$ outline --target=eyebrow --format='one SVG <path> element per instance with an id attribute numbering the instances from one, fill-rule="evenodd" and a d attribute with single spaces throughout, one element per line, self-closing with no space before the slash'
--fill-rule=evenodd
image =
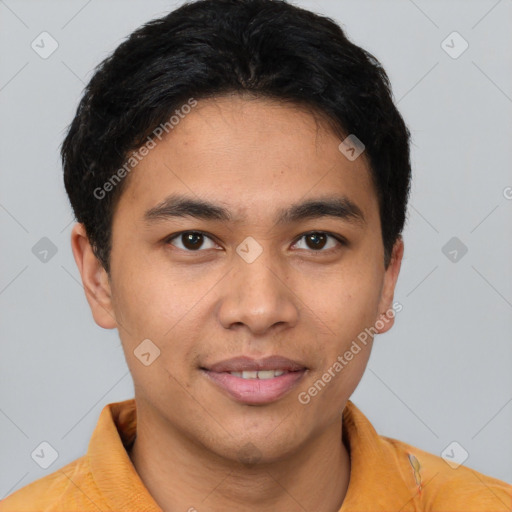
<path id="1" fill-rule="evenodd" d="M 331 217 L 343 220 L 362 227 L 366 224 L 366 219 L 361 209 L 355 203 L 345 196 L 328 196 L 293 204 L 290 207 L 278 210 L 275 222 L 279 225 L 296 223 L 300 221 L 325 217 Z M 144 212 L 144 221 L 148 225 L 174 218 L 190 217 L 208 221 L 234 222 L 238 220 L 245 220 L 245 218 L 235 219 L 230 211 L 222 206 L 205 200 L 200 200 L 180 195 L 171 195 L 155 206 Z"/>

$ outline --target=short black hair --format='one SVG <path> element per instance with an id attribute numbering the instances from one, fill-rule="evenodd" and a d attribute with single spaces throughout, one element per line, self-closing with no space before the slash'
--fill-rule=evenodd
<path id="1" fill-rule="evenodd" d="M 364 152 L 378 199 L 386 269 L 389 264 L 394 244 L 401 235 L 405 223 L 411 176 L 409 147 L 410 132 L 393 102 L 389 78 L 380 63 L 372 54 L 351 42 L 338 24 L 331 19 L 290 4 L 284 0 L 199 0 L 186 3 L 163 17 L 150 21 L 133 32 L 112 54 L 99 64 L 85 90 L 61 148 L 65 187 L 77 221 L 83 224 L 95 254 L 109 275 L 113 213 L 127 179 L 111 185 L 113 175 L 158 126 L 167 122 L 174 111 L 190 101 L 236 93 L 307 107 L 327 120 L 335 132 L 341 136 L 355 135 L 365 146 Z M 110 180 L 107 194 L 105 184 Z"/>

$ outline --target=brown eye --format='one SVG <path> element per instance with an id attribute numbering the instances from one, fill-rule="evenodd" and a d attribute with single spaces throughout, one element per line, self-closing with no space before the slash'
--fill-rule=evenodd
<path id="1" fill-rule="evenodd" d="M 325 234 L 319 233 L 314 233 L 306 235 L 305 240 L 306 238 L 306 243 L 313 249 L 322 249 L 325 245 L 327 240 L 327 236 Z"/>
<path id="2" fill-rule="evenodd" d="M 183 250 L 194 252 L 198 252 L 199 249 L 204 248 L 204 244 L 206 240 L 210 240 L 213 244 L 212 247 L 206 247 L 207 249 L 211 248 L 215 245 L 211 239 L 203 233 L 199 232 L 192 231 L 188 231 L 177 234 L 167 240 L 167 243 L 174 245 Z M 177 244 L 172 243 L 173 240 L 176 240 L 181 243 L 181 247 Z"/>
<path id="3" fill-rule="evenodd" d="M 315 252 L 326 252 L 330 249 L 337 247 L 335 246 L 345 245 L 343 241 L 334 236 L 324 232 L 311 232 L 303 235 L 299 240 L 305 239 L 306 244 L 306 249 L 312 250 Z M 325 251 L 324 249 L 328 244 L 329 239 L 334 240 L 331 244 Z"/>

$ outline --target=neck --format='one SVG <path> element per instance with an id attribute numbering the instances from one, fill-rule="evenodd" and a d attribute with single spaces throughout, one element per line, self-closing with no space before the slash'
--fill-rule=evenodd
<path id="1" fill-rule="evenodd" d="M 342 439 L 342 419 L 331 425 L 317 437 L 285 459 L 267 463 L 244 465 L 239 462 L 223 458 L 195 444 L 189 439 L 176 432 L 171 432 L 146 421 L 143 411 L 137 410 L 137 436 L 129 454 L 136 470 L 152 497 L 164 512 L 185 511 L 197 511 L 204 512 L 235 509 L 247 512 L 302 512 L 307 509 L 322 512 L 338 512 L 346 495 L 350 476 L 350 458 Z"/>

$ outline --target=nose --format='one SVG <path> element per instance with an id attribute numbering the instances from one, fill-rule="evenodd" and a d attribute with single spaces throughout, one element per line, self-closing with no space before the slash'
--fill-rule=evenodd
<path id="1" fill-rule="evenodd" d="M 235 326 L 245 325 L 255 335 L 260 335 L 279 328 L 284 329 L 294 326 L 298 322 L 300 308 L 297 293 L 287 276 L 290 270 L 286 268 L 285 263 L 278 263 L 269 250 L 265 249 L 256 259 L 250 263 L 235 253 L 233 260 L 233 269 L 225 282 L 221 297 L 221 302 L 218 312 L 220 323 L 227 329 L 231 329 Z"/>

